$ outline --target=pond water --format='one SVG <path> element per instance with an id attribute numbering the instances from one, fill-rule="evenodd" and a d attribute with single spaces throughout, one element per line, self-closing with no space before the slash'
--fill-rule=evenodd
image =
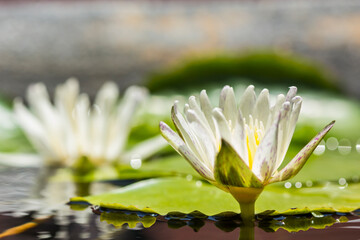
<path id="1" fill-rule="evenodd" d="M 235 217 L 225 219 L 205 218 L 195 218 L 190 216 L 170 217 L 145 215 L 121 211 L 111 211 L 104 209 L 92 208 L 84 206 L 84 210 L 78 210 L 66 204 L 69 198 L 79 193 L 79 190 L 87 186 L 76 186 L 71 183 L 53 183 L 49 185 L 41 176 L 38 169 L 4 168 L 0 170 L 0 235 L 6 239 L 120 239 L 124 240 L 131 239 L 198 239 L 242 239 L 241 234 L 245 231 Z M 338 214 L 315 216 L 308 215 L 295 217 L 289 217 L 279 216 L 269 219 L 260 218 L 254 230 L 256 239 L 317 239 L 321 238 L 330 239 L 360 239 L 360 219 L 357 212 L 350 214 Z M 91 193 L 100 193 L 119 186 L 106 182 L 99 182 L 91 186 Z M 289 229 L 298 228 L 299 232 L 290 232 L 281 228 L 285 226 Z M 10 231 L 17 234 L 9 235 Z M 5 237 L 5 233 L 10 236 Z"/>

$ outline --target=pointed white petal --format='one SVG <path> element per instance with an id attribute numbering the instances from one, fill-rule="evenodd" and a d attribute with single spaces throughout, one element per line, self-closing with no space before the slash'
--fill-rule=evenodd
<path id="1" fill-rule="evenodd" d="M 280 115 L 278 119 L 277 119 L 266 133 L 264 137 L 260 143 L 256 151 L 252 170 L 255 174 L 262 182 L 266 183 L 273 173 L 276 161 L 277 147 L 278 125 L 279 127 Z"/>
<path id="2" fill-rule="evenodd" d="M 253 114 L 253 111 L 255 106 L 256 100 L 256 96 L 253 85 L 249 85 L 251 86 L 248 86 L 240 100 L 240 102 L 239 107 L 243 116 L 243 118 L 244 116 L 247 122 L 248 120 L 248 116 Z"/>
<path id="3" fill-rule="evenodd" d="M 277 145 L 278 143 L 277 150 L 277 158 L 275 166 L 276 170 L 281 164 L 284 159 L 287 149 L 289 145 L 288 138 L 288 134 L 289 122 L 291 113 L 291 109 L 290 102 L 285 102 L 282 107 L 280 114 L 281 116 L 279 125 L 278 130 Z"/>
<path id="4" fill-rule="evenodd" d="M 99 106 L 102 111 L 108 113 L 112 111 L 116 102 L 118 99 L 119 95 L 119 91 L 117 85 L 113 82 L 106 82 L 100 89 L 97 94 L 95 100 L 95 105 Z"/>
<path id="5" fill-rule="evenodd" d="M 210 169 L 213 169 L 214 163 L 218 149 L 216 149 L 216 140 L 213 136 L 211 132 L 210 133 L 203 124 L 200 119 L 193 110 L 189 110 L 186 112 L 186 116 L 189 123 L 189 125 L 192 129 L 193 132 L 196 132 L 197 145 L 200 147 L 197 150 L 201 156 L 200 160 L 206 164 Z"/>
<path id="6" fill-rule="evenodd" d="M 199 159 L 203 159 L 204 155 L 202 152 L 200 144 L 195 134 L 187 121 L 183 116 L 178 110 L 178 102 L 175 102 L 172 108 L 171 112 L 172 120 L 176 128 L 183 140 L 184 140 L 186 144 L 197 157 Z"/>
<path id="7" fill-rule="evenodd" d="M 295 86 L 291 86 L 290 88 L 289 86 L 289 90 L 286 96 L 286 101 L 291 101 L 292 98 L 294 98 L 297 92 L 297 88 Z"/>
<path id="8" fill-rule="evenodd" d="M 324 137 L 330 130 L 333 126 L 335 122 L 336 121 L 334 121 L 329 124 L 312 139 L 287 165 L 273 176 L 268 183 L 272 183 L 275 182 L 288 180 L 290 178 L 294 176 L 299 172 L 306 162 L 307 160 L 318 145 Z"/>
<path id="9" fill-rule="evenodd" d="M 111 131 L 108 133 L 107 140 L 107 146 L 106 155 L 108 160 L 111 160 L 117 158 L 123 150 L 126 144 L 130 130 L 131 126 L 132 120 L 139 106 L 146 98 L 148 94 L 146 89 L 141 87 L 133 86 L 127 89 L 121 102 L 115 110 L 113 120 L 109 123 Z"/>
<path id="10" fill-rule="evenodd" d="M 80 94 L 78 97 L 74 110 L 72 114 L 74 119 L 74 130 L 76 137 L 75 141 L 77 142 L 77 145 L 79 157 L 82 155 L 90 155 L 91 151 L 88 149 L 91 149 L 90 144 L 91 141 L 90 136 L 91 132 L 90 131 L 90 102 L 89 98 L 87 94 Z"/>
<path id="11" fill-rule="evenodd" d="M 195 97 L 193 96 L 192 95 L 189 99 L 189 105 L 190 109 L 194 111 L 197 117 L 201 122 L 201 123 L 205 129 L 208 133 L 211 138 L 215 140 L 215 134 L 205 114 L 201 109 L 197 102 Z M 210 118 L 211 123 L 213 126 L 213 120 L 214 119 Z M 184 112 L 188 111 L 184 109 Z"/>
<path id="12" fill-rule="evenodd" d="M 36 150 L 40 153 L 47 158 L 53 158 L 57 155 L 51 149 L 49 142 L 48 136 L 45 129 L 43 125 L 34 115 L 30 113 L 28 109 L 25 107 L 20 99 L 15 99 L 14 103 L 14 107 L 15 115 L 17 121 Z"/>
<path id="13" fill-rule="evenodd" d="M 265 129 L 268 129 L 278 116 L 279 113 L 281 109 L 283 104 L 285 101 L 285 96 L 283 94 L 279 94 L 277 97 L 275 105 L 272 107 L 271 108 L 270 112 L 271 116 L 269 120 L 267 125 L 263 125 L 267 128 Z"/>
<path id="14" fill-rule="evenodd" d="M 278 158 L 277 162 L 276 169 L 280 166 L 285 156 L 290 144 L 296 125 L 300 111 L 302 102 L 302 99 L 299 97 L 294 97 L 292 101 L 292 108 L 287 120 L 280 123 L 280 130 L 285 124 L 286 126 L 283 130 L 283 135 L 280 142 L 280 136 L 278 143 L 282 147 L 278 148 Z"/>
<path id="15" fill-rule="evenodd" d="M 203 124 L 207 124 L 207 120 L 199 105 L 196 100 L 195 96 L 190 96 L 192 97 L 189 97 L 188 103 L 189 103 L 188 105 L 191 110 L 193 110 L 203 123 Z"/>
<path id="16" fill-rule="evenodd" d="M 213 133 L 217 141 L 217 145 L 220 146 L 220 136 L 216 133 L 218 133 L 215 125 L 213 116 L 212 111 L 213 108 L 212 107 L 208 97 L 205 90 L 202 90 L 200 94 L 200 102 L 201 108 Z"/>
<path id="17" fill-rule="evenodd" d="M 234 93 L 233 88 L 229 87 L 230 86 L 225 86 L 222 90 L 220 98 L 220 103 L 219 105 L 222 110 L 224 115 L 228 122 L 232 122 L 230 123 L 234 126 L 236 122 L 237 116 L 237 109 L 235 97 Z"/>
<path id="18" fill-rule="evenodd" d="M 257 99 L 253 114 L 254 119 L 258 119 L 258 120 L 263 122 L 264 126 L 266 126 L 269 118 L 270 110 L 269 96 L 269 92 L 267 89 L 263 89 Z"/>
<path id="19" fill-rule="evenodd" d="M 181 138 L 166 124 L 162 122 L 160 122 L 160 130 L 162 135 L 176 151 L 186 159 L 200 175 L 209 180 L 215 181 L 214 176 L 210 169 L 198 159 Z"/>
<path id="20" fill-rule="evenodd" d="M 71 165 L 74 163 L 69 161 L 79 158 L 78 153 L 78 149 L 75 130 L 75 121 L 73 113 L 74 113 L 75 107 L 79 92 L 79 82 L 75 79 L 69 79 L 63 84 L 56 87 L 54 101 L 55 107 L 55 111 L 58 112 L 58 116 L 59 120 L 62 124 L 63 137 L 64 145 L 64 149 L 68 156 L 68 157 L 62 161 L 65 161 L 67 165 Z"/>
<path id="21" fill-rule="evenodd" d="M 226 119 L 222 112 L 223 111 L 219 108 L 214 108 L 213 111 L 213 115 L 219 129 L 219 132 L 221 136 L 221 138 L 226 139 L 224 140 L 231 144 L 232 144 L 232 138 L 231 129 L 230 129 Z"/>
<path id="22" fill-rule="evenodd" d="M 243 160 L 247 163 L 248 163 L 248 154 L 246 140 L 246 131 L 245 126 L 244 119 L 242 115 L 240 110 L 237 110 L 238 113 L 234 128 L 233 127 L 232 139 L 234 147 L 234 148 L 238 153 Z"/>
<path id="23" fill-rule="evenodd" d="M 52 105 L 47 92 L 45 85 L 41 83 L 37 83 L 30 86 L 27 91 L 27 97 L 30 107 L 32 111 L 38 118 L 43 125 L 47 134 L 48 139 L 48 143 L 53 152 L 55 153 L 58 158 L 66 158 L 67 156 L 65 149 L 63 127 L 59 113 Z"/>

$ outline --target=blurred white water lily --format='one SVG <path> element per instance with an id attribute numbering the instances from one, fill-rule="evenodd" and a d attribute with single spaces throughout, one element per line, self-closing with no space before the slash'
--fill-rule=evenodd
<path id="1" fill-rule="evenodd" d="M 211 183 L 225 191 L 230 192 L 240 204 L 243 217 L 253 219 L 254 202 L 267 184 L 286 180 L 297 174 L 303 166 L 313 151 L 333 125 L 333 121 L 318 134 L 282 169 L 278 170 L 283 161 L 291 140 L 299 114 L 303 98 L 296 96 L 297 88 L 292 86 L 285 97 L 283 94 L 278 95 L 274 105 L 270 107 L 269 92 L 266 88 L 257 97 L 254 90 L 254 86 L 249 86 L 245 91 L 238 105 L 233 89 L 226 85 L 222 90 L 220 97 L 219 107 L 212 108 L 205 90 L 200 93 L 199 104 L 194 96 L 190 97 L 184 108 L 184 115 L 179 112 L 177 101 L 172 107 L 172 118 L 178 134 L 173 131 L 169 126 L 162 122 L 160 124 L 160 129 L 163 136 L 177 152 L 181 154 L 197 171 L 201 175 Z"/>
<path id="2" fill-rule="evenodd" d="M 118 88 L 114 82 L 106 82 L 97 94 L 93 105 L 87 94 L 79 93 L 79 82 L 74 79 L 70 79 L 63 84 L 56 87 L 53 104 L 43 83 L 37 83 L 30 86 L 27 91 L 27 100 L 29 108 L 24 105 L 21 99 L 15 99 L 14 106 L 16 119 L 34 147 L 42 157 L 47 165 L 54 165 L 73 166 L 80 159 L 85 157 L 96 166 L 107 163 L 129 164 L 134 155 L 136 159 L 148 157 L 164 146 L 166 142 L 159 135 L 140 143 L 130 150 L 125 151 L 133 117 L 140 103 L 144 101 L 147 95 L 146 89 L 134 86 L 128 88 L 120 101 Z"/>

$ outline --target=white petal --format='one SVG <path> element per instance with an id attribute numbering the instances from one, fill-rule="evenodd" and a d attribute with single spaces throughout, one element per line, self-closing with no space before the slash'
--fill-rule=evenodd
<path id="1" fill-rule="evenodd" d="M 198 159 L 187 145 L 168 125 L 162 122 L 160 122 L 160 129 L 161 133 L 163 136 L 175 150 L 187 160 L 200 175 L 207 179 L 214 181 L 214 176 L 212 171 L 204 164 Z"/>
<path id="2" fill-rule="evenodd" d="M 124 148 L 126 144 L 131 127 L 132 120 L 139 106 L 146 98 L 148 94 L 146 89 L 141 87 L 133 86 L 127 89 L 121 102 L 117 107 L 114 113 L 113 121 L 109 122 L 110 126 L 108 129 L 112 130 L 108 132 L 107 141 L 107 146 L 106 155 L 108 160 L 112 160 L 120 155 Z"/>
<path id="3" fill-rule="evenodd" d="M 200 147 L 196 150 L 201 154 L 201 158 L 200 160 L 204 162 L 210 169 L 213 169 L 214 164 L 217 152 L 216 143 L 216 139 L 214 139 L 214 137 L 211 132 L 210 133 L 203 124 L 200 119 L 193 110 L 189 110 L 186 112 L 186 116 L 189 123 L 189 126 L 192 128 L 193 132 L 196 132 L 197 146 L 199 146 Z"/>
<path id="4" fill-rule="evenodd" d="M 280 111 L 281 116 L 279 124 L 277 142 L 278 140 L 277 151 L 277 161 L 276 159 L 275 169 L 277 169 L 281 164 L 284 159 L 287 150 L 290 142 L 288 142 L 288 138 L 289 138 L 288 134 L 289 128 L 289 123 L 291 112 L 291 107 L 289 102 L 285 102 L 282 107 L 281 112 Z M 291 136 L 290 139 L 291 141 Z"/>
<path id="5" fill-rule="evenodd" d="M 65 159 L 68 157 L 65 148 L 64 139 L 64 135 L 63 127 L 59 113 L 52 105 L 49 98 L 45 85 L 41 83 L 37 83 L 29 87 L 27 93 L 27 97 L 30 107 L 38 118 L 41 123 L 44 127 L 47 135 L 49 145 L 55 155 L 59 158 Z"/>
<path id="6" fill-rule="evenodd" d="M 231 121 L 231 122 L 234 127 L 237 117 L 237 109 L 235 97 L 234 93 L 233 88 L 229 87 L 230 86 L 226 86 L 222 89 L 220 97 L 220 102 L 219 106 L 222 110 L 224 115 L 227 120 L 227 121 Z"/>
<path id="7" fill-rule="evenodd" d="M 172 108 L 172 120 L 180 135 L 191 150 L 197 157 L 198 159 L 203 160 L 205 155 L 204 154 L 201 146 L 197 138 L 196 134 L 190 126 L 186 119 L 183 116 L 178 110 L 178 102 L 175 102 Z"/>
<path id="8" fill-rule="evenodd" d="M 54 102 L 57 113 L 58 111 L 58 116 L 59 120 L 62 124 L 63 138 L 65 151 L 68 156 L 65 160 L 67 165 L 73 164 L 73 162 L 67 162 L 74 160 L 78 158 L 78 149 L 76 136 L 75 131 L 75 122 L 73 114 L 78 96 L 79 92 L 79 85 L 77 79 L 69 79 L 63 84 L 56 87 L 55 94 Z"/>
<path id="9" fill-rule="evenodd" d="M 214 135 L 214 137 L 218 140 L 217 145 L 220 146 L 220 137 L 217 133 L 217 129 L 216 129 L 213 117 L 212 110 L 213 109 L 210 102 L 205 90 L 202 90 L 200 94 L 200 103 L 202 111 L 204 114 L 211 129 Z"/>
<path id="10" fill-rule="evenodd" d="M 20 99 L 15 99 L 14 103 L 14 107 L 15 115 L 16 119 L 24 131 L 26 135 L 32 144 L 36 149 L 39 152 L 43 155 L 49 158 L 53 158 L 55 155 L 55 153 L 51 151 L 49 144 L 48 134 L 47 136 L 46 130 L 41 122 L 32 114 L 29 111 L 23 104 Z"/>
<path id="11" fill-rule="evenodd" d="M 200 119 L 203 123 L 203 124 L 207 124 L 207 120 L 205 116 L 197 102 L 195 96 L 191 96 L 190 98 L 189 96 L 189 105 L 188 105 L 190 109 L 192 109 Z"/>
<path id="12" fill-rule="evenodd" d="M 258 119 L 258 120 L 263 122 L 264 126 L 267 126 L 268 118 L 269 120 L 270 109 L 269 96 L 269 92 L 267 89 L 263 89 L 257 99 L 253 114 L 254 119 Z"/>
<path id="13" fill-rule="evenodd" d="M 271 177 L 275 167 L 277 150 L 277 140 L 279 120 L 278 118 L 266 133 L 264 137 L 260 143 L 256 151 L 252 170 L 257 177 L 263 182 L 266 182 Z"/>
<path id="14" fill-rule="evenodd" d="M 333 126 L 335 122 L 336 121 L 333 121 L 329 124 L 312 139 L 287 165 L 273 176 L 268 183 L 271 183 L 280 181 L 284 181 L 294 176 L 299 172 L 306 162 L 310 156 L 311 154 L 321 141 L 327 133 Z"/>
<path id="15" fill-rule="evenodd" d="M 291 101 L 292 98 L 294 98 L 297 92 L 297 87 L 293 86 L 292 86 L 288 88 L 290 89 L 289 90 L 286 96 L 286 101 Z"/>
<path id="16" fill-rule="evenodd" d="M 97 94 L 95 100 L 95 105 L 99 106 L 102 112 L 104 112 L 108 113 L 112 111 L 115 104 L 118 99 L 119 95 L 119 91 L 117 85 L 113 82 L 106 82 L 100 89 Z"/>
<path id="17" fill-rule="evenodd" d="M 79 94 L 79 84 L 77 80 L 73 78 L 70 78 L 63 84 L 56 87 L 55 92 L 54 103 L 60 112 L 66 116 L 71 120 L 71 115 L 76 103 L 77 98 Z"/>
<path id="18" fill-rule="evenodd" d="M 277 97 L 275 105 L 272 107 L 271 108 L 270 112 L 271 116 L 269 120 L 267 125 L 265 125 L 266 129 L 268 129 L 278 116 L 279 113 L 282 107 L 282 106 L 285 101 L 285 96 L 283 94 L 279 94 Z"/>
<path id="19" fill-rule="evenodd" d="M 220 132 L 221 138 L 225 139 L 228 143 L 232 145 L 232 138 L 231 129 L 230 129 L 226 119 L 222 112 L 223 111 L 219 108 L 215 108 L 213 109 L 213 113 L 214 119 L 215 119 Z"/>
<path id="20" fill-rule="evenodd" d="M 240 110 L 238 110 L 238 114 L 233 131 L 232 136 L 233 144 L 234 146 L 233 147 L 238 153 L 242 159 L 246 162 L 248 162 L 248 154 L 246 140 L 246 132 L 244 120 Z"/>
<path id="21" fill-rule="evenodd" d="M 82 155 L 90 155 L 90 153 L 89 148 L 91 151 L 90 142 L 91 141 L 90 136 L 90 102 L 89 98 L 87 94 L 80 94 L 78 97 L 73 113 L 74 121 L 75 128 L 74 128 L 78 150 L 78 154 L 81 156 Z"/>
<path id="22" fill-rule="evenodd" d="M 240 101 L 239 107 L 243 116 L 243 118 L 244 116 L 247 122 L 248 120 L 248 116 L 253 114 L 253 111 L 255 106 L 256 100 L 256 96 L 253 85 L 249 85 L 251 86 L 248 86 L 241 98 Z"/>
<path id="23" fill-rule="evenodd" d="M 201 123 L 207 132 L 208 131 L 210 137 L 215 140 L 216 137 L 211 125 L 210 124 L 211 123 L 213 125 L 213 120 L 211 115 L 210 122 L 210 123 L 209 123 L 208 119 L 205 115 L 196 101 L 195 97 L 193 96 L 192 95 L 189 99 L 189 105 L 190 109 L 194 111 Z M 183 111 L 186 112 L 186 110 Z"/>

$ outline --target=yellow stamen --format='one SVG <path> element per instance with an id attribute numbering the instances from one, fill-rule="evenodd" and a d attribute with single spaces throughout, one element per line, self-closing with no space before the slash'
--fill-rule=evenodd
<path id="1" fill-rule="evenodd" d="M 249 144 L 249 138 L 247 134 L 246 138 L 247 144 L 248 157 L 249 163 L 249 168 L 252 169 L 253 162 L 253 158 L 251 152 L 251 150 Z"/>
<path id="2" fill-rule="evenodd" d="M 256 144 L 258 146 L 260 142 L 259 130 L 256 129 L 256 127 L 255 127 L 255 131 L 254 132 Z"/>

